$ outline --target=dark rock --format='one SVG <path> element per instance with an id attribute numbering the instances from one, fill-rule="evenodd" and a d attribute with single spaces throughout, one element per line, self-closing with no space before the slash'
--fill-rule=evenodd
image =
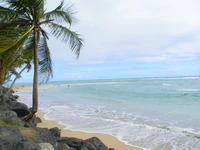
<path id="1" fill-rule="evenodd" d="M 78 150 L 81 150 L 83 140 L 81 139 L 70 137 L 62 137 L 58 139 L 58 142 L 61 142 L 66 144 L 70 147 L 74 148 Z"/>
<path id="2" fill-rule="evenodd" d="M 17 114 L 15 112 L 11 111 L 3 106 L 0 106 L 0 117 L 17 117 Z"/>
<path id="3" fill-rule="evenodd" d="M 0 150 L 42 150 L 36 145 L 38 144 L 31 142 L 33 141 L 28 141 L 28 139 L 20 133 L 19 129 L 15 127 L 0 127 Z"/>
<path id="4" fill-rule="evenodd" d="M 52 128 L 48 130 L 52 133 L 52 135 L 56 137 L 60 137 L 60 130 L 56 127 Z"/>
<path id="5" fill-rule="evenodd" d="M 3 92 L 2 90 L 3 94 L 6 94 L 9 89 L 10 88 L 3 87 Z"/>
<path id="6" fill-rule="evenodd" d="M 25 104 L 18 102 L 14 102 L 10 103 L 10 108 L 9 109 L 17 113 L 18 117 L 23 117 L 29 114 L 30 112 L 28 108 Z"/>
<path id="7" fill-rule="evenodd" d="M 70 148 L 67 144 L 63 143 L 58 143 L 57 146 L 56 150 L 77 150 L 73 148 Z"/>
<path id="8" fill-rule="evenodd" d="M 2 106 L 0 106 L 0 117 L 6 118 L 10 118 L 12 121 L 12 122 L 17 124 L 21 126 L 24 126 L 24 122 L 23 124 L 22 120 L 19 119 L 16 113 Z"/>
<path id="9" fill-rule="evenodd" d="M 19 96 L 17 95 L 13 95 L 17 101 L 19 98 Z"/>
<path id="10" fill-rule="evenodd" d="M 57 138 L 54 136 L 52 136 L 52 133 L 47 129 L 49 128 L 35 128 L 36 132 L 37 130 L 36 141 L 38 143 L 50 143 L 55 149 L 55 146 L 57 142 Z"/>
<path id="11" fill-rule="evenodd" d="M 68 150 L 69 148 L 69 146 L 67 144 L 63 143 L 58 143 L 57 146 L 57 150 Z"/>
<path id="12" fill-rule="evenodd" d="M 12 122 L 17 124 L 23 127 L 24 127 L 24 122 L 20 119 L 16 117 L 12 117 L 14 118 L 11 118 Z"/>
<path id="13" fill-rule="evenodd" d="M 40 118 L 35 115 L 33 115 L 33 117 L 27 121 L 26 120 L 25 127 L 36 127 L 38 123 L 42 122 Z M 23 121 L 23 116 L 22 119 Z"/>
<path id="14" fill-rule="evenodd" d="M 94 137 L 91 138 L 86 140 L 79 139 L 75 138 L 62 137 L 58 139 L 58 142 L 64 143 L 68 145 L 70 147 L 74 148 L 78 150 L 108 150 L 108 147 L 103 144 L 98 138 Z"/>
<path id="15" fill-rule="evenodd" d="M 3 137 L 14 134 L 20 134 L 20 132 L 18 128 L 16 127 L 0 127 L 0 137 Z"/>
<path id="16" fill-rule="evenodd" d="M 9 98 L 9 100 L 16 101 L 16 96 L 10 95 Z"/>
<path id="17" fill-rule="evenodd" d="M 82 149 L 83 148 L 87 149 L 86 148 L 89 150 L 108 150 L 108 148 L 109 147 L 105 146 L 105 144 L 100 141 L 97 137 L 93 137 L 91 138 L 90 138 L 86 140 L 83 141 Z"/>

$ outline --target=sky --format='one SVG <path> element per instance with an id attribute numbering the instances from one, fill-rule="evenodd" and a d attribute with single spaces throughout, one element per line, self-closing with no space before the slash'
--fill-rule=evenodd
<path id="1" fill-rule="evenodd" d="M 70 28 L 80 34 L 84 41 L 84 46 L 77 61 L 75 54 L 70 52 L 69 45 L 53 38 L 50 35 L 49 45 L 53 61 L 54 77 L 51 81 L 76 80 L 99 79 L 122 78 L 162 77 L 183 76 L 200 76 L 200 1 L 198 0 L 113 0 L 68 0 L 65 4 L 74 4 L 73 8 L 76 12 L 76 16 L 80 21 Z M 51 10 L 59 5 L 60 1 L 47 0 L 46 10 Z M 32 73 L 24 73 L 21 80 L 26 81 L 32 80 Z"/>

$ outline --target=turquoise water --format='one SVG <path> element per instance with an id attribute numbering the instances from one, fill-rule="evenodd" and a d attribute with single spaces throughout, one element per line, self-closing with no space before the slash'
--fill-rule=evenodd
<path id="1" fill-rule="evenodd" d="M 53 119 L 58 121 L 63 124 L 67 125 L 68 129 L 90 132 L 106 133 L 114 136 L 128 144 L 153 150 L 200 150 L 200 77 L 183 77 L 181 78 L 156 78 L 134 79 L 101 80 L 89 81 L 52 82 L 53 85 L 45 88 L 41 88 L 39 93 L 40 101 L 40 110 L 46 113 L 45 117 L 48 119 Z M 20 93 L 22 98 L 30 105 L 31 92 L 28 89 Z"/>

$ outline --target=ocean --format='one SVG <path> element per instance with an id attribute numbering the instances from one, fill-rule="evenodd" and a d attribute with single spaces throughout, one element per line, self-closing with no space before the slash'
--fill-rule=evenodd
<path id="1" fill-rule="evenodd" d="M 97 80 L 81 81 L 52 82 L 39 89 L 39 110 L 45 113 L 45 119 L 57 120 L 60 123 L 66 125 L 69 130 L 82 131 L 94 133 L 100 133 L 112 135 L 127 144 L 151 150 L 200 150 L 200 77 L 177 77 L 175 78 L 152 78 L 130 79 Z M 20 99 L 28 105 L 31 106 L 31 90 L 27 89 L 18 92 Z"/>

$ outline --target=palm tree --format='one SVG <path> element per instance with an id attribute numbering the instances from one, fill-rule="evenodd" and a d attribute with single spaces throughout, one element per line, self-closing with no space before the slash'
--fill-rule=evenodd
<path id="1" fill-rule="evenodd" d="M 49 47 L 48 46 L 47 41 L 49 38 L 47 33 L 43 28 L 48 27 L 50 34 L 59 39 L 60 39 L 64 42 L 69 43 L 70 50 L 76 54 L 77 58 L 79 57 L 80 51 L 83 45 L 83 41 L 80 37 L 80 35 L 70 29 L 71 25 L 72 25 L 78 21 L 74 16 L 74 11 L 72 11 L 72 6 L 68 7 L 64 6 L 64 0 L 60 4 L 60 5 L 50 12 L 46 12 L 46 8 L 44 10 L 45 0 L 0 0 L 0 34 L 0 52 L 3 52 L 12 49 L 16 49 L 15 54 L 20 53 L 29 57 L 33 59 L 34 65 L 33 91 L 32 104 L 32 115 L 36 113 L 38 109 L 38 74 L 42 75 L 44 83 L 48 81 L 50 77 L 53 77 L 52 64 Z M 19 47 L 27 46 L 25 50 Z"/>

